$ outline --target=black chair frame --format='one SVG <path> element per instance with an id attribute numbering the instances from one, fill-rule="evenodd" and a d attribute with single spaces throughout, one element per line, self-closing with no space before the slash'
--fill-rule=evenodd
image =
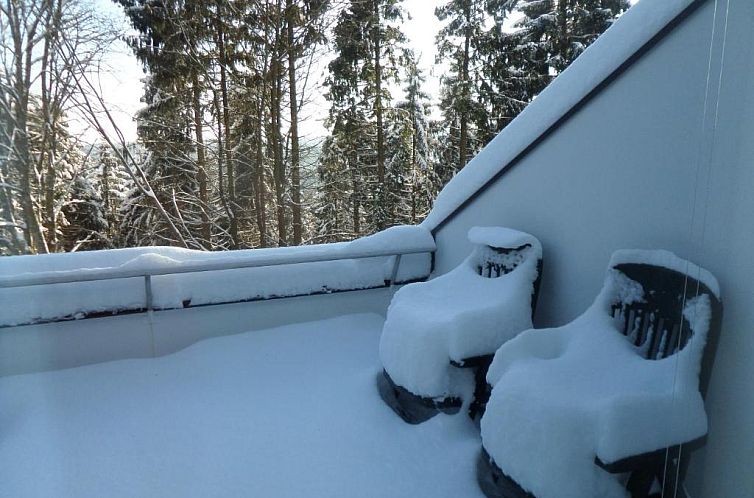
<path id="1" fill-rule="evenodd" d="M 704 283 L 676 270 L 640 263 L 623 263 L 613 267 L 630 279 L 641 284 L 644 290 L 645 302 L 633 303 L 614 303 L 611 307 L 612 316 L 622 323 L 621 332 L 631 340 L 643 357 L 649 361 L 660 359 L 680 351 L 689 341 L 693 332 L 682 311 L 685 302 L 697 296 L 706 294 L 710 298 L 711 316 L 700 376 L 700 391 L 703 397 L 706 393 L 722 322 L 722 303 Z M 676 496 L 676 488 L 683 480 L 688 462 L 684 449 L 703 444 L 703 438 L 681 444 L 648 452 L 607 463 L 595 456 L 595 464 L 611 473 L 629 474 L 626 487 L 632 498 L 651 498 L 656 495 L 650 493 L 654 484 L 658 484 L 664 496 Z M 483 447 L 477 466 L 477 477 L 480 488 L 488 498 L 535 498 L 503 472 Z"/>

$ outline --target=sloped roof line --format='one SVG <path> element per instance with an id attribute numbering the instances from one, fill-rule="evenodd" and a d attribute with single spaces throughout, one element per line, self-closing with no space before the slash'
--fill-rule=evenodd
<path id="1" fill-rule="evenodd" d="M 643 0 L 632 7 L 589 47 L 507 126 L 464 167 L 441 191 L 431 211 L 422 224 L 435 235 L 439 230 L 499 179 L 508 172 L 548 137 L 618 78 L 703 5 L 708 0 Z"/>

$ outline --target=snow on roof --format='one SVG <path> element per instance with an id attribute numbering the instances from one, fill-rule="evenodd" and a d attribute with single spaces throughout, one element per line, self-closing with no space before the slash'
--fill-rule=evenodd
<path id="1" fill-rule="evenodd" d="M 636 263 L 652 265 L 661 267 L 676 271 L 695 279 L 705 284 L 715 295 L 719 300 L 720 296 L 720 289 L 717 279 L 707 270 L 677 256 L 672 252 L 665 250 L 650 250 L 629 249 L 625 250 L 619 250 L 612 254 L 609 266 L 612 268 L 620 264 Z"/>
<path id="2" fill-rule="evenodd" d="M 445 186 L 436 200 L 432 210 L 422 224 L 431 230 L 437 227 L 497 173 L 614 71 L 685 9 L 697 0 L 659 0 L 640 2 L 633 6 L 590 46 L 564 71 Z"/>

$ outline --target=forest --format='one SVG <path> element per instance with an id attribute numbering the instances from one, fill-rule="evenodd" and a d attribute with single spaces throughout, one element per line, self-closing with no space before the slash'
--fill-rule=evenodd
<path id="1" fill-rule="evenodd" d="M 620 15 L 631 5 L 628 0 L 438 0 L 435 15 L 443 27 L 433 35 L 437 49 L 436 66 L 443 68 L 439 95 L 428 95 L 420 62 L 401 28 L 407 14 L 400 0 L 113 0 L 131 26 L 122 27 L 85 0 L 0 0 L 0 255 L 31 254 L 157 245 L 216 250 L 297 245 L 349 240 L 395 225 L 421 223 L 439 190 Z M 125 139 L 97 80 L 108 49 L 124 43 L 144 68 L 142 107 L 136 116 L 137 141 Z M 326 115 L 324 137 L 303 133 L 307 121 Z M 71 117 L 83 120 L 98 139 L 92 141 L 71 130 Z M 326 109 L 313 97 L 325 95 Z"/>

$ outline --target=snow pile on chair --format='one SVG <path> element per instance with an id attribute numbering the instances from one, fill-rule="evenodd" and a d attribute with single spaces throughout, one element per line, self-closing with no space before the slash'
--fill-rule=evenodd
<path id="1" fill-rule="evenodd" d="M 452 385 L 449 360 L 462 363 L 464 359 L 492 353 L 504 342 L 531 326 L 533 284 L 538 274 L 538 262 L 542 254 L 541 244 L 533 236 L 513 230 L 495 227 L 475 227 L 469 231 L 469 240 L 478 245 L 469 257 L 451 272 L 425 283 L 408 285 L 398 291 L 390 304 L 380 344 L 380 356 L 386 371 L 395 383 L 418 395 L 439 398 L 458 394 Z M 499 278 L 487 278 L 479 273 L 479 261 L 498 258 L 497 263 L 512 266 L 518 264 L 515 269 Z M 511 254 L 502 253 L 496 254 L 493 248 L 523 248 Z M 505 258 L 520 258 L 515 263 Z"/>
<path id="2" fill-rule="evenodd" d="M 483 445 L 498 466 L 524 488 L 541 498 L 607 498 L 628 496 L 618 479 L 593 463 L 596 455 L 604 463 L 686 442 L 705 435 L 707 429 L 707 419 L 698 386 L 701 360 L 711 316 L 710 297 L 704 293 L 686 301 L 682 311 L 693 333 L 688 343 L 677 353 L 658 360 L 645 360 L 633 344 L 620 333 L 616 319 L 610 315 L 611 304 L 643 299 L 642 288 L 618 271 L 610 269 L 603 289 L 593 305 L 578 319 L 560 328 L 525 331 L 499 349 L 486 377 L 493 389 L 481 427 Z M 717 282 L 709 273 L 665 251 L 619 251 L 612 258 L 610 268 L 627 261 L 663 266 L 697 278 L 718 294 Z"/>

